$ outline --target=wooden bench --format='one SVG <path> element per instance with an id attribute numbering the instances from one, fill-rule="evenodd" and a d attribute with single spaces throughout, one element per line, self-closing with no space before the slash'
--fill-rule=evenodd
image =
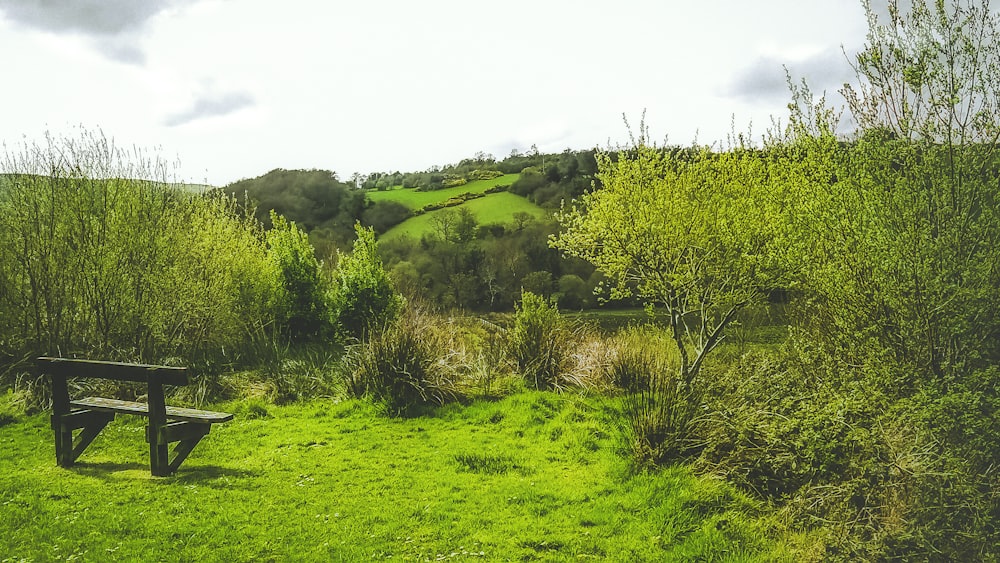
<path id="1" fill-rule="evenodd" d="M 54 431 L 57 463 L 63 467 L 70 467 L 103 429 L 119 414 L 147 416 L 146 439 L 149 444 L 151 473 L 155 476 L 166 476 L 176 471 L 200 440 L 209 433 L 212 424 L 226 422 L 233 418 L 233 414 L 165 406 L 163 385 L 181 386 L 189 384 L 187 368 L 62 358 L 39 357 L 37 363 L 40 373 L 51 377 L 53 406 L 51 422 Z M 96 397 L 70 400 L 66 381 L 70 378 L 96 378 L 120 381 L 144 383 L 147 389 L 147 402 L 143 403 Z M 175 442 L 173 460 L 169 459 L 168 447 Z M 73 432 L 80 429 L 79 437 L 74 441 Z"/>

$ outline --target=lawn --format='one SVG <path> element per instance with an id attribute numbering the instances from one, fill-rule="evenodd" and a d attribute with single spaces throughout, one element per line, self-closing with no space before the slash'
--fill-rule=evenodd
<path id="1" fill-rule="evenodd" d="M 512 221 L 515 213 L 524 212 L 536 218 L 540 218 L 546 216 L 548 212 L 521 196 L 507 192 L 499 192 L 468 201 L 458 206 L 433 211 L 408 219 L 389 230 L 380 237 L 384 240 L 389 240 L 407 236 L 419 239 L 424 233 L 433 230 L 433 219 L 435 215 L 449 210 L 453 212 L 460 207 L 466 208 L 474 213 L 479 224 L 501 223 L 508 223 Z"/>
<path id="2" fill-rule="evenodd" d="M 764 504 L 750 499 L 718 480 L 695 476 L 682 465 L 652 473 L 631 471 L 616 450 L 618 442 L 609 420 L 610 399 L 523 391 L 500 401 L 447 406 L 417 419 L 389 419 L 364 402 L 324 400 L 279 407 L 251 401 L 211 406 L 237 413 L 235 421 L 215 427 L 173 477 L 151 478 L 141 419 L 125 417 L 111 424 L 72 469 L 57 468 L 46 413 L 23 417 L 0 427 L 0 526 L 0 561 L 347 561 L 370 560 L 435 561 L 552 561 L 602 559 L 625 561 L 794 561 L 802 555 L 793 548 L 807 544 L 808 537 L 788 534 Z"/>

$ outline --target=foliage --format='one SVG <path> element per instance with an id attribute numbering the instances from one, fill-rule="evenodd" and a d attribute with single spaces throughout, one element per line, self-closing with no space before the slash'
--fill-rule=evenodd
<path id="1" fill-rule="evenodd" d="M 329 335 L 331 318 L 327 301 L 328 288 L 322 274 L 320 264 L 306 234 L 298 228 L 294 222 L 290 222 L 272 210 L 270 216 L 271 227 L 266 234 L 268 257 L 280 276 L 282 291 L 279 298 L 278 313 L 280 325 L 287 328 L 289 334 L 292 338 L 313 337 Z"/>
<path id="2" fill-rule="evenodd" d="M 844 147 L 829 139 L 832 134 L 799 134 L 797 141 L 810 148 L 807 167 L 825 172 L 804 179 L 799 225 L 809 223 L 808 237 L 800 241 L 809 264 L 804 280 L 813 297 L 813 338 L 856 363 L 886 361 L 911 365 L 915 376 L 951 383 L 969 371 L 1000 360 L 1000 233 L 997 201 L 1000 178 L 1000 155 L 995 151 L 1000 134 L 1000 40 L 996 16 L 985 3 L 917 2 L 904 14 L 894 4 L 886 24 L 871 13 L 868 43 L 856 59 L 860 85 L 846 90 L 852 114 L 861 127 L 857 140 Z M 799 115 L 800 129 L 829 131 L 828 114 Z M 911 380 L 892 382 L 903 393 L 919 382 Z"/>
<path id="3" fill-rule="evenodd" d="M 553 223 L 534 219 L 528 214 L 515 216 L 515 224 L 481 224 L 474 230 L 456 228 L 462 217 L 450 213 L 448 222 L 437 221 L 437 231 L 432 231 L 430 227 L 418 243 L 407 237 L 398 238 L 390 236 L 380 242 L 380 249 L 386 263 L 408 295 L 419 294 L 422 299 L 442 308 L 462 308 L 469 311 L 509 311 L 518 298 L 522 288 L 550 293 L 555 289 L 552 280 L 571 274 L 584 282 L 582 286 L 568 282 L 567 289 L 585 302 L 590 302 L 593 290 L 597 283 L 592 266 L 581 260 L 563 258 L 546 244 L 547 237 L 556 230 Z M 521 197 L 510 194 L 497 194 L 477 201 L 488 203 L 493 197 L 506 196 L 524 201 Z M 435 216 L 429 214 L 407 222 L 404 227 L 417 220 Z M 543 282 L 541 288 L 534 282 L 539 280 Z M 472 206 L 475 202 L 469 202 L 462 207 Z M 473 221 L 463 220 L 469 227 Z M 481 215 L 476 214 L 470 219 L 475 220 Z"/>
<path id="4" fill-rule="evenodd" d="M 752 150 L 739 148 L 716 155 L 703 148 L 668 150 L 649 143 L 643 125 L 638 138 L 614 160 L 609 153 L 597 154 L 598 176 L 603 188 L 584 194 L 574 205 L 564 208 L 557 216 L 563 230 L 551 239 L 552 246 L 591 263 L 609 279 L 613 299 L 636 295 L 648 303 L 665 309 L 674 341 L 680 353 L 679 375 L 684 386 L 692 385 L 707 355 L 719 344 L 726 328 L 740 310 L 763 297 L 767 288 L 778 282 L 777 233 L 779 202 L 767 190 L 762 159 Z"/>
<path id="5" fill-rule="evenodd" d="M 600 181 L 596 174 L 598 169 L 595 150 L 575 151 L 567 150 L 560 154 L 537 155 L 528 159 L 513 157 L 508 159 L 511 163 L 522 162 L 526 165 L 518 169 L 522 176 L 509 188 L 512 192 L 526 197 L 531 201 L 547 209 L 558 209 L 562 204 L 580 196 L 586 191 L 600 186 Z"/>
<path id="6" fill-rule="evenodd" d="M 171 189 L 165 180 L 169 169 L 161 159 L 118 147 L 102 134 L 82 130 L 78 138 L 47 136 L 43 143 L 26 143 L 20 152 L 7 151 L 4 158 L 5 186 L 0 193 L 0 274 L 3 278 L 0 307 L 5 319 L 0 335 L 3 354 L 18 357 L 42 354 L 87 354 L 112 359 L 155 361 L 168 357 L 181 357 L 186 364 L 219 360 L 249 337 L 273 328 L 277 278 L 266 257 L 262 233 L 251 218 L 240 213 L 231 199 L 217 196 L 201 197 Z"/>
<path id="7" fill-rule="evenodd" d="M 366 340 L 349 347 L 343 361 L 350 392 L 357 397 L 368 396 L 384 406 L 392 416 L 415 414 L 420 407 L 431 405 L 442 405 L 460 397 L 453 368 L 443 358 L 446 353 L 444 342 L 437 338 L 437 332 L 427 323 L 428 318 L 418 312 L 410 312 L 370 334 Z"/>
<path id="8" fill-rule="evenodd" d="M 302 230 L 318 239 L 316 244 L 321 256 L 327 256 L 332 248 L 345 246 L 353 240 L 355 223 L 360 220 L 368 206 L 364 193 L 339 180 L 335 172 L 324 170 L 293 170 L 275 169 L 259 177 L 237 181 L 226 186 L 220 190 L 240 199 L 248 209 L 255 209 L 257 218 L 268 227 L 272 211 L 298 224 Z"/>
<path id="9" fill-rule="evenodd" d="M 362 224 L 370 226 L 374 229 L 376 233 L 384 233 L 390 230 L 394 226 L 403 222 L 412 216 L 412 212 L 405 206 L 399 202 L 388 200 L 377 201 L 364 211 L 361 218 Z"/>
<path id="10" fill-rule="evenodd" d="M 334 276 L 330 299 L 333 315 L 339 328 L 347 336 L 357 338 L 391 323 L 399 316 L 403 305 L 403 298 L 394 287 L 378 254 L 374 231 L 359 224 L 355 226 L 357 237 L 351 254 L 340 254 Z"/>
<path id="11" fill-rule="evenodd" d="M 534 389 L 545 390 L 559 389 L 565 386 L 572 367 L 572 351 L 578 340 L 579 327 L 569 320 L 561 316 L 556 306 L 540 296 L 526 290 L 522 292 L 520 306 L 516 308 L 513 324 L 508 333 L 508 346 L 520 372 L 529 386 Z"/>

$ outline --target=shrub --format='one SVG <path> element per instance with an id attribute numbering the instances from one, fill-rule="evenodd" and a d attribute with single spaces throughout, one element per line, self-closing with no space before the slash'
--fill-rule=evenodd
<path id="1" fill-rule="evenodd" d="M 449 188 L 464 185 L 467 183 L 467 180 L 463 177 L 451 174 L 445 174 L 445 176 L 441 183 L 441 188 Z"/>
<path id="2" fill-rule="evenodd" d="M 680 376 L 680 360 L 675 345 L 665 332 L 651 327 L 625 329 L 612 340 L 612 356 L 606 369 L 612 383 L 624 391 L 620 423 L 627 451 L 638 465 L 662 465 L 689 455 L 700 442 L 696 437 L 696 427 L 700 414 L 700 399 Z"/>
<path id="3" fill-rule="evenodd" d="M 273 324 L 273 303 L 279 285 L 266 256 L 262 232 L 253 217 L 238 211 L 232 197 L 200 196 L 171 188 L 164 161 L 137 150 L 123 150 L 101 134 L 83 131 L 79 138 L 48 137 L 44 143 L 26 144 L 21 154 L 7 152 L 0 163 L 4 172 L 0 203 L 0 313 L 5 318 L 0 329 L 0 355 L 11 357 L 72 353 L 112 359 L 159 362 L 166 357 L 180 357 L 183 364 L 213 362 Z"/>
<path id="4" fill-rule="evenodd" d="M 444 358 L 442 347 L 427 319 L 419 313 L 410 312 L 374 333 L 365 341 L 349 346 L 343 360 L 343 368 L 349 391 L 357 397 L 367 396 L 383 404 L 390 415 L 411 415 L 423 406 L 444 404 L 461 397 L 452 377 L 453 371 Z"/>
<path id="5" fill-rule="evenodd" d="M 493 179 L 498 177 L 503 176 L 503 172 L 498 170 L 482 169 L 477 169 L 467 174 L 468 180 L 486 180 Z"/>
<path id="6" fill-rule="evenodd" d="M 403 298 L 394 287 L 378 254 L 374 231 L 357 224 L 356 228 L 357 236 L 352 253 L 348 255 L 339 255 L 338 265 L 334 273 L 331 301 L 334 316 L 343 334 L 349 337 L 359 338 L 371 331 L 393 322 L 399 315 L 403 306 Z"/>
<path id="7" fill-rule="evenodd" d="M 509 348 L 520 372 L 528 385 L 535 389 L 544 390 L 558 389 L 563 386 L 565 377 L 571 370 L 572 351 L 579 327 L 575 326 L 561 316 L 556 306 L 551 304 L 542 297 L 528 291 L 523 291 L 520 305 L 516 309 L 513 326 L 508 333 Z"/>
<path id="8" fill-rule="evenodd" d="M 996 372 L 971 373 L 968 381 L 980 384 L 948 391 L 922 392 L 901 401 L 875 382 L 895 378 L 886 365 L 875 368 L 831 367 L 792 348 L 779 351 L 753 351 L 743 355 L 732 366 L 716 373 L 705 399 L 711 415 L 702 419 L 704 447 L 696 463 L 702 471 L 721 476 L 777 504 L 804 527 L 822 521 L 827 534 L 827 560 L 926 560 L 959 561 L 992 560 L 996 558 L 997 479 L 993 465 L 997 455 L 995 386 L 978 379 L 994 379 Z"/>
<path id="9" fill-rule="evenodd" d="M 270 216 L 272 227 L 266 234 L 269 260 L 274 264 L 280 278 L 282 291 L 278 300 L 278 321 L 292 337 L 316 336 L 328 333 L 331 327 L 326 285 L 322 276 L 319 262 L 305 232 L 272 210 Z"/>

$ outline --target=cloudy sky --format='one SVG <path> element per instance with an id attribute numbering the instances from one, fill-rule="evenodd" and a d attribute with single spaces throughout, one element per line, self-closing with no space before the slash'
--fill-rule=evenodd
<path id="1" fill-rule="evenodd" d="M 860 0 L 615 0 L 396 1 L 272 0 L 0 0 L 0 140 L 11 146 L 46 133 L 71 134 L 77 126 L 100 130 L 120 144 L 158 150 L 166 159 L 178 161 L 177 180 L 222 185 L 279 167 L 332 169 L 345 179 L 354 172 L 423 170 L 433 165 L 456 162 L 481 150 L 500 157 L 535 145 L 544 152 L 601 147 L 628 140 L 622 114 L 637 122 L 644 109 L 653 136 L 681 144 L 722 140 L 735 122 L 737 130 L 762 133 L 774 117 L 785 118 L 788 98 L 783 65 L 795 76 L 807 77 L 814 90 L 833 92 L 852 75 L 841 48 L 853 53 L 865 40 L 865 19 Z"/>

